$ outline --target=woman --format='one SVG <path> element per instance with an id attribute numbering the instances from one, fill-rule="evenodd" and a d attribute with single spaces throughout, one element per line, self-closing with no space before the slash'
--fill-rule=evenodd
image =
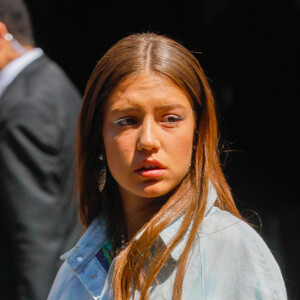
<path id="1" fill-rule="evenodd" d="M 78 144 L 78 180 L 80 196 L 80 211 L 81 221 L 87 230 L 76 246 L 62 257 L 65 261 L 58 274 L 48 299 L 260 299 L 286 299 L 285 288 L 279 268 L 267 247 L 255 231 L 243 221 L 235 205 L 220 166 L 217 149 L 217 123 L 213 97 L 205 76 L 196 58 L 186 49 L 171 39 L 151 33 L 131 35 L 121 40 L 108 51 L 96 66 L 87 85 L 79 121 Z"/>

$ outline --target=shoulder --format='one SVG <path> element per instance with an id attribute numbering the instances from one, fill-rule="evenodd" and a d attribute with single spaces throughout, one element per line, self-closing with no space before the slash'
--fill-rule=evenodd
<path id="1" fill-rule="evenodd" d="M 245 261 L 252 259 L 255 259 L 255 263 L 267 271 L 266 268 L 268 266 L 273 269 L 274 272 L 280 272 L 279 268 L 270 250 L 259 234 L 248 224 L 244 221 L 234 216 L 228 212 L 219 209 L 213 206 L 212 210 L 204 220 L 203 226 L 200 233 L 203 237 L 208 239 L 217 246 L 221 247 L 221 252 L 230 256 L 235 255 L 235 259 L 239 259 Z"/>
<path id="2" fill-rule="evenodd" d="M 9 126 L 15 126 L 15 122 L 31 126 L 42 132 L 44 127 L 46 131 L 58 135 L 63 133 L 67 130 L 72 132 L 75 130 L 81 103 L 81 98 L 77 90 L 64 73 L 55 63 L 43 55 L 24 69 L 7 89 L 1 99 L 0 108 L 0 118 L 1 128 L 5 128 Z M 51 130 L 47 130 L 50 126 Z"/>
<path id="3" fill-rule="evenodd" d="M 45 55 L 44 55 L 32 63 L 25 72 L 31 73 L 32 78 L 34 78 L 34 81 L 39 81 L 43 84 L 44 88 L 48 87 L 50 90 L 52 87 L 56 87 L 56 90 L 52 92 L 59 92 L 63 92 L 67 91 L 72 92 L 77 96 L 80 97 L 79 93 L 70 79 L 66 74 L 64 70 L 55 62 Z M 30 79 L 30 76 L 27 77 Z"/>
<path id="4" fill-rule="evenodd" d="M 228 240 L 228 239 L 232 242 L 236 241 L 237 242 L 247 243 L 247 244 L 255 242 L 264 243 L 258 233 L 249 225 L 244 221 L 236 217 L 230 213 L 226 211 L 221 210 L 216 207 L 212 207 L 212 208 L 204 219 L 202 226 L 199 230 L 199 233 L 203 235 L 203 237 L 211 237 L 211 238 Z"/>
<path id="5" fill-rule="evenodd" d="M 47 56 L 45 54 L 31 63 L 20 73 L 20 77 L 26 77 L 28 81 L 33 80 L 43 81 L 46 79 L 45 85 L 51 86 L 53 84 L 60 86 L 61 85 L 65 85 L 67 82 L 67 87 L 71 87 L 75 89 L 69 78 L 61 67 Z"/>
<path id="6" fill-rule="evenodd" d="M 65 261 L 62 266 L 61 266 L 59 271 L 56 276 L 55 280 L 52 286 L 48 299 L 59 299 L 64 291 L 66 290 L 66 286 L 69 285 L 71 281 L 76 279 L 75 275 L 69 265 Z"/>
<path id="7" fill-rule="evenodd" d="M 90 299 L 93 297 L 98 297 L 101 293 L 107 276 L 107 272 L 99 262 L 96 256 L 98 252 L 103 246 L 107 240 L 106 235 L 106 223 L 104 219 L 96 218 L 89 227 L 75 246 L 61 257 L 65 261 L 60 269 L 52 286 L 48 300 L 61 299 L 61 300 Z"/>
<path id="8" fill-rule="evenodd" d="M 216 243 L 220 243 L 225 250 L 227 247 L 233 251 L 248 251 L 253 253 L 252 255 L 259 253 L 263 254 L 267 256 L 271 255 L 272 259 L 274 259 L 269 249 L 263 240 L 257 232 L 248 224 L 244 221 L 238 218 L 226 211 L 223 211 L 216 207 L 213 207 L 208 215 L 204 219 L 203 224 L 199 232 L 203 238 L 207 238 Z"/>
<path id="9" fill-rule="evenodd" d="M 60 106 L 61 109 L 64 104 L 69 104 L 69 110 L 78 110 L 81 102 L 81 97 L 77 89 L 59 66 L 45 55 L 32 62 L 19 74 L 7 89 L 3 95 L 3 102 L 8 106 L 13 107 L 24 104 L 28 105 L 45 107 L 44 108 L 50 109 L 56 106 Z"/>
<path id="10" fill-rule="evenodd" d="M 248 299 L 255 299 L 255 295 L 258 295 L 264 299 L 286 299 L 286 295 L 284 283 L 280 269 L 271 252 L 265 243 L 256 231 L 245 222 L 228 213 L 217 208 L 213 207 L 209 213 L 205 218 L 202 226 L 199 230 L 199 244 L 203 270 L 203 276 L 207 288 L 213 284 L 219 287 L 217 290 L 225 292 L 225 290 L 230 291 L 230 297 L 242 299 L 246 299 L 246 294 L 248 294 Z"/>
<path id="11" fill-rule="evenodd" d="M 59 299 L 61 300 L 84 299 L 92 299 L 88 292 L 83 285 L 72 269 L 68 264 L 66 260 L 61 267 L 57 275 L 50 291 L 49 295 L 47 299 L 50 300 L 55 300 Z"/>

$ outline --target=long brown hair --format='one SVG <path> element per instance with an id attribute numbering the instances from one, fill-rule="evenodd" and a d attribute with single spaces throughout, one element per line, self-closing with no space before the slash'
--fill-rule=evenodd
<path id="1" fill-rule="evenodd" d="M 147 298 L 149 288 L 168 259 L 172 250 L 179 242 L 187 231 L 188 227 L 191 226 L 188 240 L 179 260 L 176 278 L 173 290 L 173 299 L 177 300 L 181 298 L 183 279 L 189 253 L 196 234 L 204 217 L 209 184 L 213 185 L 218 195 L 215 205 L 221 209 L 229 211 L 236 216 L 240 217 L 220 165 L 218 151 L 218 134 L 216 114 L 213 96 L 205 75 L 198 61 L 190 51 L 172 39 L 152 33 L 145 33 L 131 35 L 122 39 L 109 49 L 96 66 L 88 82 L 81 111 L 79 123 L 77 152 L 80 219 L 86 228 L 100 212 L 105 211 L 109 224 L 109 231 L 112 236 L 118 234 L 119 225 L 118 220 L 122 213 L 117 185 L 109 172 L 107 182 L 104 189 L 101 193 L 97 190 L 99 172 L 101 168 L 98 158 L 99 153 L 104 153 L 102 134 L 102 125 L 103 109 L 106 100 L 118 84 L 129 77 L 135 76 L 144 71 L 150 71 L 169 80 L 185 92 L 192 101 L 196 119 L 196 126 L 192 159 L 190 171 L 164 205 L 128 244 L 126 248 L 119 252 L 114 271 L 113 280 L 113 286 L 115 299 L 129 299 L 135 290 L 139 290 L 142 300 Z M 183 220 L 180 228 L 173 240 L 160 251 L 151 256 L 149 262 L 150 251 L 162 230 L 181 215 Z M 147 270 L 144 269 L 147 260 Z"/>

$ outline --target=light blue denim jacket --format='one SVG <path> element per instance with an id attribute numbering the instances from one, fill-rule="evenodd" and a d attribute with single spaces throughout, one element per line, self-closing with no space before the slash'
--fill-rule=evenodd
<path id="1" fill-rule="evenodd" d="M 190 255 L 183 282 L 182 299 L 195 300 L 257 300 L 261 299 L 283 300 L 287 298 L 284 282 L 279 268 L 269 249 L 259 235 L 248 225 L 227 212 L 221 210 L 213 205 L 216 199 L 216 192 L 211 188 L 208 198 L 205 217 L 199 231 Z M 95 255 L 107 241 L 105 220 L 97 218 L 92 223 L 75 247 L 61 257 L 65 261 L 58 273 L 47 300 L 86 300 L 91 299 L 104 300 L 113 299 L 111 284 L 116 259 L 111 263 L 108 274 Z M 172 299 L 173 284 L 176 276 L 177 264 L 188 237 L 188 232 L 178 245 L 174 248 L 166 265 L 161 271 L 150 289 L 151 293 L 150 299 L 165 300 Z M 166 244 L 170 242 L 181 225 L 182 218 L 179 218 L 160 233 L 161 241 Z M 139 299 L 138 291 L 134 299 Z"/>

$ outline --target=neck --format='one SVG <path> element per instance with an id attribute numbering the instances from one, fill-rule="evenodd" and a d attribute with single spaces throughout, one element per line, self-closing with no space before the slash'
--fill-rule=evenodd
<path id="1" fill-rule="evenodd" d="M 2 59 L 0 62 L 0 70 L 4 69 L 6 66 L 7 65 L 14 60 L 21 56 L 18 52 L 14 51 L 7 51 L 3 53 L 1 54 L 3 54 Z"/>
<path id="2" fill-rule="evenodd" d="M 164 196 L 156 198 L 145 198 L 131 195 L 126 191 L 120 188 L 120 192 L 122 201 L 125 218 L 128 239 L 130 240 L 137 232 L 140 229 L 155 215 L 166 202 L 169 195 Z"/>
<path id="3" fill-rule="evenodd" d="M 21 54 L 12 47 L 9 44 L 9 46 L 2 50 L 0 64 L 0 70 L 1 70 L 7 65 L 14 60 L 20 57 L 23 54 Z M 32 50 L 34 47 L 27 45 L 25 45 L 24 48 L 27 51 Z"/>

